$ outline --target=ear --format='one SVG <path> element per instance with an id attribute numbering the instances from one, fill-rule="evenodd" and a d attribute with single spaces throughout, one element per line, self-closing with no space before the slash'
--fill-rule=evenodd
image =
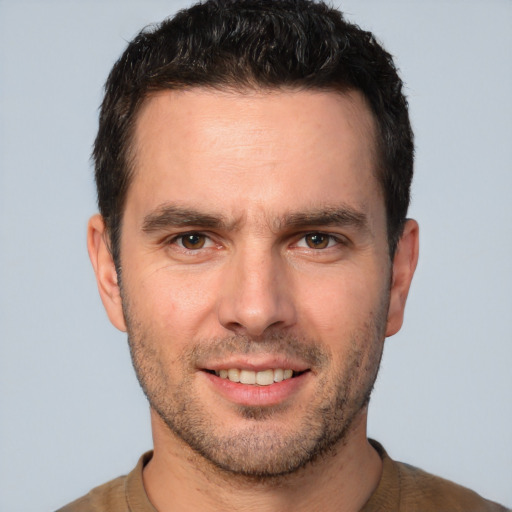
<path id="1" fill-rule="evenodd" d="M 396 334 L 402 326 L 405 306 L 410 286 L 418 260 L 419 248 L 419 228 L 418 223 L 414 220 L 407 220 L 393 259 L 391 290 L 386 332 L 386 337 Z"/>
<path id="2" fill-rule="evenodd" d="M 121 296 L 114 262 L 109 247 L 109 240 L 104 221 L 102 216 L 98 214 L 91 217 L 88 224 L 87 239 L 87 243 L 89 255 L 96 277 L 99 292 L 104 306 L 111 323 L 117 328 L 122 331 L 126 331 L 126 326 L 123 313 Z"/>

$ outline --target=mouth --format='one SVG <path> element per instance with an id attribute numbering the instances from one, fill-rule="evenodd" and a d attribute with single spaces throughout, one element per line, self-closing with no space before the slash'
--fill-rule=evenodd
<path id="1" fill-rule="evenodd" d="M 217 363 L 201 368 L 200 373 L 205 377 L 209 387 L 214 393 L 221 396 L 232 404 L 249 407 L 269 407 L 291 402 L 298 393 L 308 393 L 312 382 L 313 370 L 301 362 L 295 361 L 276 360 L 272 362 L 252 359 L 252 361 L 233 361 L 221 363 Z"/>
<path id="2" fill-rule="evenodd" d="M 222 379 L 228 380 L 234 383 L 239 383 L 247 385 L 260 386 L 267 386 L 297 377 L 309 371 L 310 370 L 297 371 L 290 369 L 282 368 L 268 369 L 257 371 L 235 368 L 228 369 L 212 370 L 205 369 L 205 371 Z"/>

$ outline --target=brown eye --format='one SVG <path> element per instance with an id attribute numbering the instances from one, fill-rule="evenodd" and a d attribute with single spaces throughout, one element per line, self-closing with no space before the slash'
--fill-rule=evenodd
<path id="1" fill-rule="evenodd" d="M 180 237 L 183 247 L 190 250 L 195 250 L 200 249 L 204 247 L 206 242 L 206 236 L 201 234 L 194 233 L 190 233 Z"/>
<path id="2" fill-rule="evenodd" d="M 320 233 L 312 233 L 305 236 L 305 240 L 308 247 L 314 249 L 323 249 L 328 247 L 331 237 L 328 235 Z"/>

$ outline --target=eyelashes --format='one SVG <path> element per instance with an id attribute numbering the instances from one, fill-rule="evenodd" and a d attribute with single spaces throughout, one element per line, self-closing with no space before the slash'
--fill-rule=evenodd
<path id="1" fill-rule="evenodd" d="M 319 231 L 314 231 L 302 235 L 291 247 L 304 248 L 317 251 L 328 249 L 340 245 L 347 245 L 346 240 L 342 237 Z M 193 231 L 179 234 L 167 241 L 167 245 L 174 245 L 183 250 L 193 252 L 216 247 L 223 247 L 219 244 L 215 243 L 209 235 L 202 232 Z"/>
<path id="2" fill-rule="evenodd" d="M 302 237 L 296 245 L 299 247 L 306 247 L 310 249 L 317 250 L 327 249 L 336 245 L 342 243 L 341 239 L 333 235 L 320 232 L 313 232 L 307 234 Z"/>
<path id="3" fill-rule="evenodd" d="M 211 240 L 205 235 L 201 233 L 192 232 L 177 236 L 172 241 L 177 244 L 181 247 L 188 250 L 197 250 L 205 248 Z"/>

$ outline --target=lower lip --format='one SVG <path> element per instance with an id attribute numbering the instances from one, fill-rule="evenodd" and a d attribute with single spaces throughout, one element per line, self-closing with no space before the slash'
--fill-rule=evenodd
<path id="1" fill-rule="evenodd" d="M 298 392 L 300 388 L 306 384 L 310 377 L 310 372 L 305 372 L 295 377 L 283 380 L 283 381 L 265 386 L 251 385 L 233 382 L 228 379 L 222 378 L 207 372 L 201 372 L 209 381 L 215 391 L 229 401 L 239 405 L 248 406 L 268 406 L 277 405 L 284 402 Z"/>

